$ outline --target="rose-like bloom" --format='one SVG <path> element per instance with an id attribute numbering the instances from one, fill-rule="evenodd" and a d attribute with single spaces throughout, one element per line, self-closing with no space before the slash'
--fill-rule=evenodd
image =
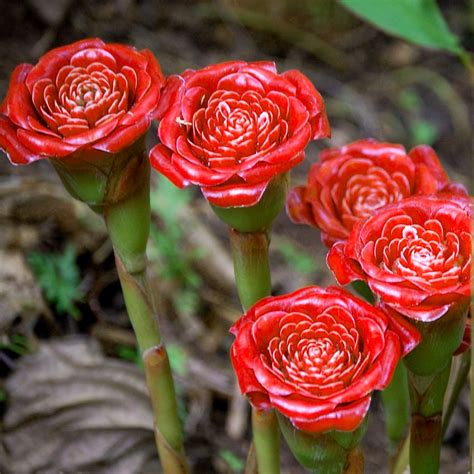
<path id="1" fill-rule="evenodd" d="M 254 305 L 231 329 L 236 338 L 231 349 L 231 358 L 242 393 L 248 396 L 252 405 L 260 409 L 275 408 L 288 417 L 296 428 L 313 433 L 334 430 L 352 431 L 358 427 L 363 420 L 369 408 L 372 390 L 386 388 L 400 358 L 416 346 L 419 341 L 419 334 L 401 317 L 388 318 L 384 312 L 355 297 L 343 289 L 335 287 L 326 288 L 308 287 L 284 296 L 264 298 Z"/>
<path id="2" fill-rule="evenodd" d="M 356 224 L 347 241 L 335 243 L 328 254 L 327 262 L 340 284 L 345 284 L 355 280 L 365 280 L 371 289 L 388 306 L 409 318 L 426 322 L 436 320 L 451 310 L 465 311 L 469 302 L 471 265 L 471 232 L 470 228 L 471 206 L 468 198 L 440 196 L 416 196 L 404 200 L 378 211 L 374 216 Z"/>
<path id="3" fill-rule="evenodd" d="M 161 90 L 164 84 L 164 77 L 156 60 L 149 50 L 138 51 L 131 47 L 118 44 L 106 44 L 98 39 L 88 39 L 55 49 L 42 56 L 36 65 L 22 64 L 13 71 L 7 95 L 0 109 L 0 146 L 8 155 L 12 164 L 27 164 L 42 158 L 60 158 L 70 155 L 79 150 L 90 148 L 105 152 L 114 153 L 133 143 L 146 132 L 153 117 L 157 114 Z"/>
<path id="4" fill-rule="evenodd" d="M 440 192 L 452 192 L 465 193 L 463 187 L 456 183 L 449 183 L 448 178 L 435 152 L 431 147 L 424 145 L 417 146 L 407 154 L 403 146 L 396 144 L 378 142 L 372 139 L 366 139 L 357 141 L 339 148 L 328 149 L 320 153 L 320 162 L 313 165 L 309 173 L 307 186 L 296 187 L 290 192 L 287 203 L 287 214 L 296 223 L 302 223 L 317 227 L 322 231 L 322 240 L 329 248 L 334 242 L 347 239 L 355 223 L 372 215 L 378 209 L 416 194 L 432 194 Z"/>
<path id="5" fill-rule="evenodd" d="M 150 153 L 152 165 L 179 187 L 194 184 L 200 186 L 205 197 L 212 203 L 222 207 L 235 207 L 250 206 L 257 203 L 273 177 L 287 171 L 303 160 L 305 147 L 311 139 L 328 137 L 330 133 L 323 100 L 309 80 L 297 70 L 291 70 L 278 75 L 274 63 L 233 61 L 210 66 L 198 71 L 188 70 L 170 82 L 174 88 L 178 88 L 177 99 L 160 122 L 159 135 L 162 144 L 156 146 Z"/>

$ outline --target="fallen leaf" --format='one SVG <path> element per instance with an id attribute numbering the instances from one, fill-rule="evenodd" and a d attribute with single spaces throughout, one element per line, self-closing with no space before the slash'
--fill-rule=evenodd
<path id="1" fill-rule="evenodd" d="M 143 373 L 131 363 L 105 357 L 94 339 L 82 337 L 65 337 L 41 344 L 36 352 L 20 359 L 17 369 L 8 379 L 5 386 L 9 401 L 2 428 L 0 471 L 5 473 L 50 472 L 91 472 L 105 474 L 122 474 L 161 472 L 155 450 L 152 427 L 152 413 L 147 394 Z"/>

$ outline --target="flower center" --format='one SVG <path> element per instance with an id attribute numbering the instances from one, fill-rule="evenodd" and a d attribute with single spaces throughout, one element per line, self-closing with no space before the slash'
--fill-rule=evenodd
<path id="1" fill-rule="evenodd" d="M 268 347 L 268 352 L 265 362 L 268 368 L 286 383 L 320 396 L 328 395 L 344 388 L 363 370 L 368 361 L 360 342 L 359 335 L 352 317 L 343 307 L 332 306 L 314 318 L 298 313 L 291 313 L 281 320 L 279 333 L 270 340 Z"/>
<path id="2" fill-rule="evenodd" d="M 250 157 L 272 150 L 288 137 L 288 124 L 286 120 L 286 113 L 281 110 L 279 105 L 255 91 L 247 91 L 241 94 L 235 91 L 217 90 L 209 98 L 194 114 L 188 140 L 190 146 L 206 165 L 212 168 L 227 168 L 240 164 Z"/>
<path id="3" fill-rule="evenodd" d="M 63 137 L 68 137 L 88 132 L 98 127 L 106 127 L 126 113 L 132 105 L 137 88 L 137 73 L 128 66 L 118 67 L 114 58 L 106 51 L 91 49 L 81 51 L 72 57 L 70 64 L 63 66 L 58 72 L 54 80 L 50 78 L 43 78 L 35 83 L 32 90 L 32 102 L 47 128 Z"/>
<path id="4" fill-rule="evenodd" d="M 88 81 L 79 85 L 77 89 L 77 93 L 75 99 L 77 105 L 82 107 L 87 106 L 88 103 L 98 99 L 98 94 L 99 90 L 96 85 Z"/>
<path id="5" fill-rule="evenodd" d="M 397 181 L 391 176 L 383 168 L 371 165 L 364 173 L 350 174 L 347 180 L 340 180 L 333 193 L 336 197 L 338 193 L 343 192 L 343 196 L 339 205 L 341 210 L 342 217 L 348 225 L 348 228 L 352 228 L 353 223 L 357 220 L 365 218 L 373 214 L 373 211 L 377 209 L 402 199 L 407 195 L 407 190 L 402 189 Z M 336 198 L 336 204 L 340 201 Z M 336 188 L 341 187 L 341 191 Z M 357 162 L 356 158 L 353 163 Z"/>
<path id="6" fill-rule="evenodd" d="M 382 268 L 396 274 L 404 276 L 416 283 L 422 281 L 437 287 L 443 287 L 458 282 L 467 273 L 467 263 L 460 253 L 460 241 L 459 236 L 449 231 L 445 232 L 440 221 L 433 219 L 427 221 L 423 224 L 415 224 L 410 216 L 403 215 L 390 218 L 385 224 L 382 237 L 376 240 L 374 248 L 374 255 L 376 260 Z"/>

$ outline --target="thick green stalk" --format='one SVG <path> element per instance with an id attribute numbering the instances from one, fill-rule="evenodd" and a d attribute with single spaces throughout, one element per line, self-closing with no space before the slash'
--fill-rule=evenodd
<path id="1" fill-rule="evenodd" d="M 391 459 L 398 449 L 401 442 L 404 438 L 410 419 L 410 399 L 407 376 L 407 372 L 403 362 L 400 361 L 394 373 L 391 381 L 388 387 L 381 393 L 384 410 L 385 420 L 385 428 L 390 443 Z M 376 299 L 366 282 L 358 280 L 351 284 L 352 288 L 364 299 L 371 304 L 374 304 Z"/>
<path id="2" fill-rule="evenodd" d="M 452 366 L 451 375 L 448 385 L 443 412 L 443 436 L 446 431 L 462 390 L 466 383 L 467 377 L 468 377 L 471 365 L 471 351 L 469 349 L 463 353 L 454 357 Z"/>
<path id="3" fill-rule="evenodd" d="M 461 343 L 465 328 L 467 313 L 465 306 L 460 304 L 454 307 L 440 319 L 430 322 L 411 321 L 422 335 L 422 342 L 403 359 L 408 369 L 412 418 L 410 438 L 410 467 L 412 474 L 437 474 L 439 467 L 440 450 L 442 442 L 442 423 L 444 399 L 450 375 L 452 356 Z"/>
<path id="4" fill-rule="evenodd" d="M 440 451 L 442 440 L 442 414 L 444 397 L 448 383 L 451 366 L 450 360 L 441 371 L 431 375 L 419 375 L 409 372 L 410 392 L 412 408 L 412 419 L 410 437 L 410 473 L 415 474 L 435 474 L 439 473 Z"/>
<path id="5" fill-rule="evenodd" d="M 253 443 L 254 443 L 257 460 L 257 467 L 260 474 L 280 473 L 280 458 L 279 454 L 280 446 L 280 435 L 277 420 L 273 410 L 261 410 L 253 408 L 252 414 Z"/>
<path id="6" fill-rule="evenodd" d="M 244 310 L 245 311 L 260 299 L 271 294 L 271 280 L 268 251 L 269 249 L 269 240 L 268 233 L 264 231 L 260 232 L 249 233 L 239 232 L 234 229 L 230 229 L 229 232 L 233 259 L 235 279 L 240 301 Z"/>
<path id="7" fill-rule="evenodd" d="M 409 389 L 408 387 L 407 372 L 405 367 L 401 361 L 397 366 L 390 383 L 386 389 L 381 392 L 382 399 L 384 408 L 386 432 L 388 436 L 390 444 L 390 449 L 392 453 L 396 451 L 400 443 L 404 438 L 410 418 Z"/>
<path id="8" fill-rule="evenodd" d="M 442 434 L 444 435 L 447 429 L 459 397 L 461 391 L 466 382 L 467 377 L 469 372 L 471 355 L 470 351 L 466 351 L 462 355 L 456 356 L 453 360 L 453 364 L 450 378 L 446 392 L 443 414 L 442 421 Z M 409 462 L 409 455 L 410 435 L 404 441 L 392 466 L 392 474 L 403 474 Z"/>
<path id="9" fill-rule="evenodd" d="M 267 231 L 257 232 L 239 232 L 234 229 L 229 230 L 234 266 L 235 280 L 239 296 L 243 309 L 246 310 L 260 299 L 271 294 L 271 280 L 268 251 L 269 247 L 269 239 Z M 280 474 L 280 445 L 278 424 L 273 410 L 264 411 L 253 408 L 252 413 L 253 441 L 259 474 Z"/>
<path id="10" fill-rule="evenodd" d="M 162 342 L 156 315 L 151 300 L 146 278 L 146 244 L 148 239 L 150 218 L 149 189 L 149 179 L 144 179 L 141 183 L 148 183 L 139 187 L 136 193 L 125 199 L 107 206 L 104 210 L 104 216 L 113 245 L 116 258 L 116 263 L 127 309 L 144 361 L 145 372 L 154 412 L 155 438 L 164 474 L 183 474 L 189 472 L 184 455 L 182 429 L 178 416 L 175 390 L 166 350 Z M 149 173 L 148 168 L 143 172 Z"/>

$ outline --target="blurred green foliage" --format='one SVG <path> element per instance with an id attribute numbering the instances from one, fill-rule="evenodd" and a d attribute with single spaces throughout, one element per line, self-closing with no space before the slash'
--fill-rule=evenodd
<path id="1" fill-rule="evenodd" d="M 219 456 L 225 461 L 232 472 L 237 473 L 242 472 L 245 466 L 244 461 L 233 453 L 233 452 L 229 450 L 224 449 L 219 451 Z"/>
<path id="2" fill-rule="evenodd" d="M 68 244 L 62 253 L 31 252 L 27 259 L 29 265 L 32 270 L 39 285 L 44 293 L 46 300 L 54 306 L 56 311 L 60 314 L 69 314 L 76 320 L 80 319 L 81 315 L 76 303 L 81 302 L 84 296 L 84 292 L 80 285 L 80 272 L 76 262 L 76 251 L 72 245 Z"/>
<path id="3" fill-rule="evenodd" d="M 285 263 L 302 276 L 308 276 L 318 271 L 319 265 L 314 257 L 307 251 L 295 245 L 295 243 L 288 239 L 282 238 L 274 241 L 274 249 L 282 256 L 285 261 Z"/>
<path id="4" fill-rule="evenodd" d="M 8 350 L 12 352 L 21 356 L 26 354 L 31 351 L 30 345 L 26 337 L 22 335 L 18 334 L 12 334 L 11 336 L 0 339 L 0 350 Z"/>
<path id="5" fill-rule="evenodd" d="M 436 124 L 422 117 L 422 112 L 423 102 L 417 92 L 414 88 L 405 88 L 400 94 L 398 98 L 399 106 L 407 111 L 407 115 L 409 126 L 411 145 L 425 144 L 432 145 L 437 139 L 439 132 L 438 128 Z"/>
<path id="6" fill-rule="evenodd" d="M 191 192 L 186 189 L 179 189 L 163 176 L 157 174 L 156 183 L 151 192 L 151 210 L 162 220 L 160 228 L 152 223 L 150 232 L 151 238 L 151 245 L 149 249 L 150 259 L 155 262 L 158 273 L 162 279 L 171 282 L 176 289 L 172 294 L 172 301 L 177 311 L 182 313 L 193 314 L 199 306 L 200 300 L 198 291 L 202 283 L 202 278 L 192 265 L 195 261 L 203 256 L 203 249 L 186 249 L 185 232 L 188 230 L 180 214 L 181 210 L 188 205 L 191 199 Z"/>

